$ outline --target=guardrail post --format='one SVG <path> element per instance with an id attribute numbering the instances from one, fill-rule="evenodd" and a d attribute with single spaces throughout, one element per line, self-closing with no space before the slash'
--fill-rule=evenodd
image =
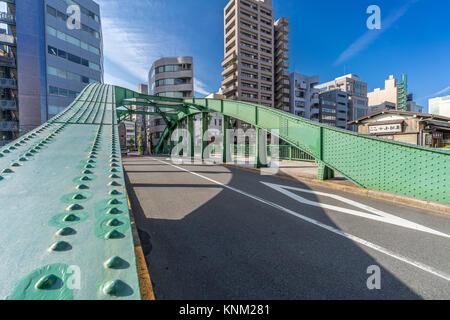
<path id="1" fill-rule="evenodd" d="M 289 145 L 289 160 L 292 161 L 293 157 L 292 156 L 293 152 L 293 148 L 292 145 Z"/>

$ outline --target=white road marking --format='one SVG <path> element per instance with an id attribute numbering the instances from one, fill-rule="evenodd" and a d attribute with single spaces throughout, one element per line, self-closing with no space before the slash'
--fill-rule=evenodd
<path id="1" fill-rule="evenodd" d="M 336 195 L 293 187 L 263 182 L 261 183 L 297 201 L 304 204 L 343 213 L 361 217 L 373 220 L 398 226 L 418 231 L 420 231 L 447 238 L 450 238 L 450 235 L 438 231 L 410 221 L 385 212 L 379 210 L 358 202 Z M 313 194 L 317 196 L 325 196 L 351 205 L 358 208 L 369 211 L 374 214 L 370 214 L 363 212 L 317 202 L 306 199 L 288 190 L 296 191 L 304 193 Z"/>
<path id="2" fill-rule="evenodd" d="M 175 168 L 206 180 L 243 195 L 294 216 L 305 221 L 355 242 L 379 252 L 398 260 L 431 274 L 450 282 L 450 275 L 449 275 L 434 268 L 391 251 L 385 248 L 350 234 L 344 232 L 340 230 L 305 216 L 272 202 L 268 201 L 256 196 L 214 180 L 202 175 L 183 168 L 158 159 L 153 159 L 153 160 Z"/>

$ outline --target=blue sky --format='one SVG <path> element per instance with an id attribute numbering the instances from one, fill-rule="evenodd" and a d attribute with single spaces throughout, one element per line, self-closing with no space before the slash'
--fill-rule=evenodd
<path id="1" fill-rule="evenodd" d="M 409 75 L 409 91 L 415 94 L 415 100 L 426 107 L 429 97 L 450 94 L 450 0 L 344 0 L 340 1 L 330 0 L 313 1 L 301 0 L 273 0 L 276 18 L 284 16 L 291 20 L 290 51 L 290 70 L 310 75 L 319 75 L 322 83 L 348 73 L 358 74 L 368 85 L 370 90 L 384 86 L 384 81 L 391 73 L 400 78 L 401 72 Z M 194 56 L 196 96 L 200 97 L 218 90 L 221 84 L 221 62 L 223 58 L 223 9 L 228 0 L 193 0 L 189 1 L 171 0 L 97 0 L 101 7 L 104 38 L 105 82 L 136 89 L 139 83 L 146 83 L 147 73 L 153 61 L 164 56 Z M 365 9 L 374 4 L 381 8 L 382 30 L 369 31 L 366 25 L 368 16 Z"/>

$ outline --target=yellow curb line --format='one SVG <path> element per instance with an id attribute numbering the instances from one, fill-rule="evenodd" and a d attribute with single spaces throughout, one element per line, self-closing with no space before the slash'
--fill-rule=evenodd
<path id="1" fill-rule="evenodd" d="M 147 301 L 152 300 L 156 300 L 153 289 L 150 276 L 145 258 L 143 252 L 141 245 L 135 245 L 135 252 L 138 276 L 140 287 L 141 296 L 141 300 Z M 127 200 L 129 209 L 131 214 L 131 205 L 129 197 L 127 192 Z"/>
<path id="2" fill-rule="evenodd" d="M 341 187 L 353 189 L 363 191 L 368 191 L 368 189 L 359 188 L 359 187 L 350 186 L 342 184 L 326 181 L 324 181 L 316 179 L 312 179 L 312 181 L 317 182 L 333 185 L 339 186 Z"/>

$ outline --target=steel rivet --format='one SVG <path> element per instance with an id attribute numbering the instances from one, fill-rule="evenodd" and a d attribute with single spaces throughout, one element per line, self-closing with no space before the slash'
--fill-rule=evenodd
<path id="1" fill-rule="evenodd" d="M 65 227 L 63 228 L 59 230 L 58 230 L 56 234 L 60 236 L 67 236 L 71 235 L 75 233 L 75 230 L 69 227 Z"/>
<path id="2" fill-rule="evenodd" d="M 72 204 L 68 206 L 66 210 L 69 211 L 81 210 L 84 208 L 81 205 L 77 204 Z"/>
<path id="3" fill-rule="evenodd" d="M 105 235 L 105 239 L 117 239 L 122 237 L 123 235 L 123 234 L 116 230 L 113 230 L 109 232 Z"/>
<path id="4" fill-rule="evenodd" d="M 109 186 L 117 186 L 115 187 L 120 186 L 122 186 L 120 184 L 115 181 L 114 181 L 110 183 L 109 182 Z"/>
<path id="5" fill-rule="evenodd" d="M 105 284 L 102 289 L 103 293 L 106 295 L 114 296 L 119 294 L 121 292 L 125 285 L 121 280 L 113 280 L 115 281 L 110 281 Z"/>
<path id="6" fill-rule="evenodd" d="M 116 190 L 113 190 L 108 193 L 111 195 L 120 195 L 120 192 Z"/>
<path id="7" fill-rule="evenodd" d="M 64 251 L 69 249 L 70 248 L 70 244 L 64 241 L 59 241 L 57 242 L 56 242 L 49 248 L 53 251 Z"/>
<path id="8" fill-rule="evenodd" d="M 79 219 L 76 215 L 72 214 L 68 214 L 70 215 L 66 215 L 63 219 L 64 222 L 73 222 L 78 220 Z"/>
<path id="9" fill-rule="evenodd" d="M 116 227 L 122 224 L 120 220 L 116 219 L 112 219 L 108 221 L 107 224 L 108 226 L 112 227 Z"/>
<path id="10" fill-rule="evenodd" d="M 35 286 L 35 288 L 39 290 L 43 290 L 51 288 L 58 280 L 58 277 L 53 274 L 42 277 L 43 278 L 39 279 Z"/>
<path id="11" fill-rule="evenodd" d="M 82 181 L 90 181 L 91 179 L 89 177 L 85 176 L 80 179 Z"/>
<path id="12" fill-rule="evenodd" d="M 121 177 L 117 176 L 119 175 L 113 174 L 108 177 L 112 179 L 117 179 Z"/>
<path id="13" fill-rule="evenodd" d="M 104 265 L 105 268 L 114 269 L 119 268 L 123 265 L 125 261 L 119 257 L 117 256 L 113 256 L 115 257 L 112 257 L 105 262 Z"/>
<path id="14" fill-rule="evenodd" d="M 110 208 L 107 212 L 107 214 L 114 215 L 120 214 L 120 210 L 116 208 Z"/>
<path id="15" fill-rule="evenodd" d="M 19 167 L 22 166 L 18 163 L 13 163 L 12 162 L 11 167 Z"/>
<path id="16" fill-rule="evenodd" d="M 11 173 L 15 172 L 14 171 L 8 168 L 4 169 L 1 173 L 6 174 Z"/>
<path id="17" fill-rule="evenodd" d="M 87 199 L 81 194 L 77 194 L 75 195 L 74 195 L 72 199 L 75 200 L 82 200 Z"/>
<path id="18" fill-rule="evenodd" d="M 111 199 L 108 203 L 108 205 L 117 205 L 122 203 L 116 199 Z"/>
<path id="19" fill-rule="evenodd" d="M 83 190 L 88 189 L 90 188 L 86 185 L 83 184 L 79 185 L 76 187 L 78 190 Z"/>

